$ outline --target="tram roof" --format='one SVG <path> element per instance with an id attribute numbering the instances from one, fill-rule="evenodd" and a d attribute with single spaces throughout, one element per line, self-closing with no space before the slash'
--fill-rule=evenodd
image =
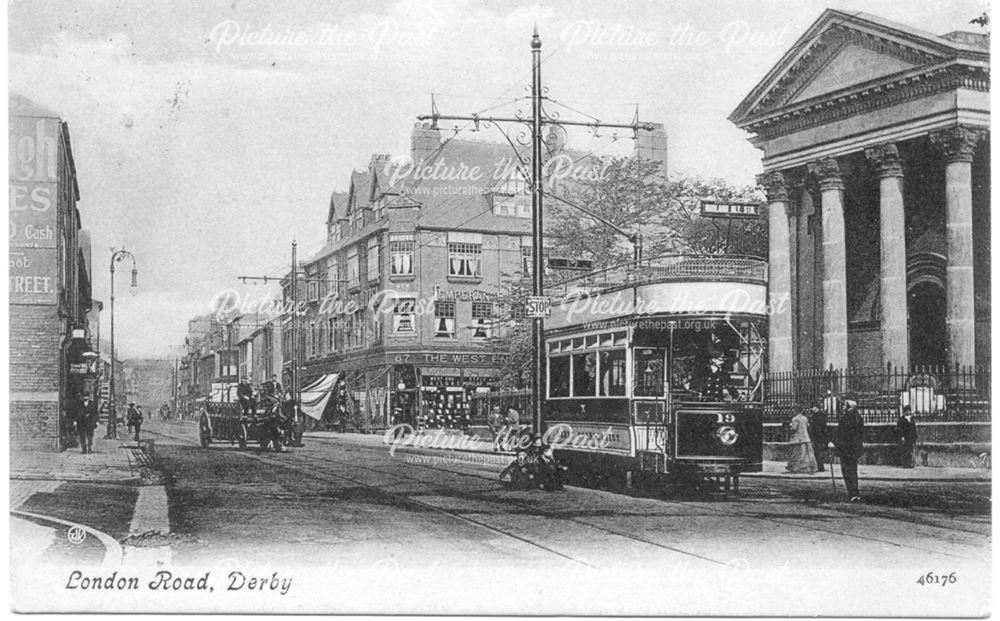
<path id="1" fill-rule="evenodd" d="M 601 270 L 547 284 L 546 293 L 553 295 L 568 295 L 575 291 L 586 291 L 592 294 L 636 286 L 670 282 L 732 282 L 767 285 L 768 265 L 764 258 L 742 255 L 668 254 L 637 261 L 630 261 Z"/>

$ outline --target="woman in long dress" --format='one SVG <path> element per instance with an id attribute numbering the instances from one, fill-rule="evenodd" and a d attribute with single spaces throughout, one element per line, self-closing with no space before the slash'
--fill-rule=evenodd
<path id="1" fill-rule="evenodd" d="M 789 472 L 798 473 L 813 473 L 817 471 L 817 466 L 813 448 L 808 430 L 809 422 L 804 413 L 800 412 L 790 421 L 790 442 L 792 446 L 791 456 L 786 468 Z"/>

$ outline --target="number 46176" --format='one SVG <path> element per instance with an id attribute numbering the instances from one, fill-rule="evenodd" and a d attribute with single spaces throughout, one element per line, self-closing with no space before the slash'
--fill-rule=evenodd
<path id="1" fill-rule="evenodd" d="M 916 582 L 921 585 L 932 585 L 939 584 L 943 586 L 949 584 L 953 584 L 957 582 L 957 577 L 955 572 L 951 572 L 950 574 L 937 574 L 933 572 L 929 572 L 920 576 Z"/>

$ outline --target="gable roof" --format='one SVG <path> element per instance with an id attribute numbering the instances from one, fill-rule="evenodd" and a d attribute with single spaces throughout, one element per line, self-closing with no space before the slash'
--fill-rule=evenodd
<path id="1" fill-rule="evenodd" d="M 334 191 L 331 195 L 329 203 L 328 214 L 326 222 L 329 225 L 333 223 L 338 219 L 337 211 L 338 206 L 342 212 L 346 212 L 349 194 L 346 192 L 338 192 Z"/>
<path id="2" fill-rule="evenodd" d="M 867 96 L 878 87 L 898 80 L 915 81 L 957 65 L 967 65 L 974 69 L 989 68 L 989 45 L 982 42 L 985 38 L 973 33 L 950 33 L 946 36 L 934 35 L 909 26 L 864 13 L 851 13 L 828 9 L 817 19 L 735 109 L 728 119 L 745 130 L 766 119 L 801 110 L 808 112 L 830 98 Z"/>
<path id="3" fill-rule="evenodd" d="M 59 114 L 43 107 L 31 100 L 15 92 L 9 92 L 9 116 L 16 116 L 60 118 Z"/>

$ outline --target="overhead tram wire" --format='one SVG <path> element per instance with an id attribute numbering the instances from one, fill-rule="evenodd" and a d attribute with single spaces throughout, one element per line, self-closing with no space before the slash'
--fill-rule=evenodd
<path id="1" fill-rule="evenodd" d="M 461 126 L 453 129 L 453 134 L 447 138 L 427 156 L 420 162 L 422 163 L 434 157 L 452 140 L 462 131 L 465 131 L 472 122 L 468 121 Z M 480 114 L 499 107 L 512 104 L 527 98 L 525 97 L 519 97 L 512 99 L 506 99 L 494 105 L 488 106 L 475 113 Z M 518 82 L 532 73 L 529 70 L 517 78 L 517 82 L 503 90 L 493 101 L 497 101 L 510 91 L 516 88 Z M 546 58 L 546 60 L 555 55 L 563 46 L 559 46 L 550 53 Z M 321 250 L 325 242 L 315 250 L 310 253 L 302 253 L 308 256 L 310 256 Z M 403 195 L 399 195 L 388 202 L 386 206 L 390 206 Z M 390 186 L 389 191 L 396 189 L 398 184 L 404 180 L 400 180 Z M 276 283 L 285 277 L 284 276 L 273 277 Z M 414 189 L 420 186 L 424 179 L 419 179 Z M 476 218 L 485 214 L 478 214 L 473 218 Z M 458 196 L 451 200 L 458 200 Z M 270 281 L 271 277 L 265 277 Z M 273 271 L 269 269 L 263 271 Z"/>

